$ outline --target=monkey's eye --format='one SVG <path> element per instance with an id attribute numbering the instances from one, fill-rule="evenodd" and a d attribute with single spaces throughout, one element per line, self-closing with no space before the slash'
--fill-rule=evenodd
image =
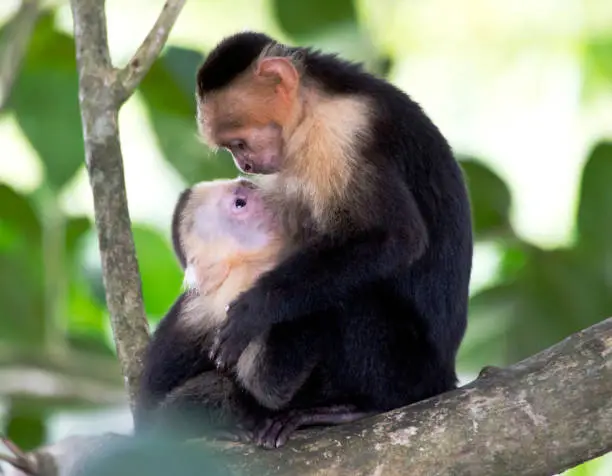
<path id="1" fill-rule="evenodd" d="M 247 203 L 246 199 L 242 198 L 236 198 L 234 202 L 234 206 L 239 209 L 244 208 L 247 204 Z"/>
<path id="2" fill-rule="evenodd" d="M 247 148 L 246 143 L 244 140 L 236 139 L 238 140 L 234 140 L 229 143 L 229 147 L 232 152 L 238 151 L 241 152 L 245 151 Z"/>

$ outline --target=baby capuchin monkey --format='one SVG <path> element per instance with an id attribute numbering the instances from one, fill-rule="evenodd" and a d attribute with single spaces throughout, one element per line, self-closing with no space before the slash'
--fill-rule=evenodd
<path id="1" fill-rule="evenodd" d="M 310 422 L 298 409 L 307 407 L 324 397 L 316 383 L 304 385 L 311 376 L 322 355 L 324 341 L 322 337 L 323 320 L 312 319 L 276 326 L 255 337 L 241 354 L 233 373 L 224 375 L 217 371 L 208 357 L 212 334 L 225 321 L 227 305 L 241 293 L 251 287 L 260 275 L 275 266 L 287 251 L 285 233 L 273 210 L 254 182 L 241 178 L 234 180 L 219 180 L 197 184 L 182 193 L 175 208 L 172 229 L 174 249 L 183 268 L 188 289 L 182 294 L 155 331 L 146 356 L 136 414 L 136 432 L 141 433 L 152 428 L 166 430 L 185 436 L 200 436 L 208 431 L 216 437 L 253 441 L 265 447 L 278 447 L 285 443 L 293 430 Z M 290 410 L 291 418 L 281 424 L 273 417 L 279 410 Z M 331 417 L 341 409 L 345 413 L 347 406 L 324 409 Z M 327 423 L 320 416 L 314 423 Z"/>

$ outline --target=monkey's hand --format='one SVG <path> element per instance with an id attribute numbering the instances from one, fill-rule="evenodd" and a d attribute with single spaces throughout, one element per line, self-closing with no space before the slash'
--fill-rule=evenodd
<path id="1" fill-rule="evenodd" d="M 227 318 L 224 324 L 217 330 L 209 355 L 211 359 L 219 370 L 226 371 L 234 368 L 243 352 L 252 340 L 267 330 L 266 325 L 258 317 L 262 315 L 263 309 L 260 298 L 254 293 L 247 291 L 227 307 Z"/>

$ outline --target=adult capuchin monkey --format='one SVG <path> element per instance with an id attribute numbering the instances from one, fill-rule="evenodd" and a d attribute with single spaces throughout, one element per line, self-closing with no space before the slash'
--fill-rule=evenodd
<path id="1" fill-rule="evenodd" d="M 470 208 L 463 175 L 444 136 L 414 101 L 391 84 L 362 70 L 361 66 L 311 49 L 284 46 L 261 33 L 246 32 L 227 37 L 214 48 L 197 73 L 198 124 L 203 136 L 210 146 L 228 148 L 241 171 L 263 175 L 268 200 L 278 202 L 278 218 L 291 233 L 288 237 L 288 252 L 278 265 L 262 274 L 250 288 L 231 303 L 210 353 L 219 369 L 234 369 L 252 340 L 277 326 L 313 320 L 332 309 L 341 310 L 322 332 L 334 334 L 335 352 L 324 361 L 330 381 L 322 382 L 348 391 L 360 410 L 382 411 L 412 403 L 456 387 L 455 358 L 465 331 L 473 245 Z M 312 407 L 307 418 L 330 422 L 353 419 L 353 410 L 331 415 Z"/>

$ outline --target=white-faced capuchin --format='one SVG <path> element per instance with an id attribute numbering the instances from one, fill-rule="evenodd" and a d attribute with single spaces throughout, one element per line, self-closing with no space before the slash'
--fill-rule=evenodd
<path id="1" fill-rule="evenodd" d="M 225 375 L 216 370 L 208 356 L 213 333 L 226 320 L 226 308 L 240 293 L 249 289 L 260 275 L 275 266 L 287 251 L 285 231 L 276 217 L 275 202 L 267 203 L 260 189 L 251 181 L 241 178 L 200 183 L 184 191 L 180 196 L 174 211 L 172 230 L 174 249 L 184 270 L 188 289 L 181 295 L 155 331 L 147 352 L 136 409 L 136 433 L 141 434 L 151 430 L 165 432 L 183 437 L 209 434 L 215 437 L 254 442 L 268 448 L 283 445 L 294 429 L 310 422 L 300 420 L 300 410 L 320 397 L 317 383 L 305 385 L 308 380 L 316 380 L 318 373 L 313 371 L 320 362 L 326 339 L 322 339 L 325 323 L 322 319 L 311 319 L 274 326 L 251 341 L 238 360 L 234 372 Z M 294 410 L 292 421 L 279 428 L 273 426 L 275 413 L 290 409 Z M 333 407 L 330 412 L 338 412 L 339 407 Z"/>
<path id="2" fill-rule="evenodd" d="M 224 39 L 210 53 L 197 73 L 198 124 L 203 136 L 210 146 L 228 148 L 241 171 L 262 175 L 267 200 L 277 203 L 278 218 L 287 232 L 287 248 L 279 264 L 264 273 L 231 303 L 211 349 L 211 357 L 219 369 L 234 370 L 252 340 L 278 327 L 325 321 L 317 339 L 294 343 L 291 356 L 306 352 L 311 342 L 333 342 L 333 351 L 323 353 L 324 369 L 317 382 L 324 410 L 319 411 L 311 401 L 309 410 L 300 417 L 304 421 L 348 421 L 361 412 L 386 411 L 456 388 L 455 357 L 465 332 L 473 247 L 470 205 L 462 172 L 444 136 L 412 98 L 386 81 L 364 71 L 361 66 L 312 49 L 282 45 L 262 33 L 245 32 Z M 341 403 L 351 402 L 360 411 L 340 410 L 330 416 L 329 407 L 339 395 Z M 281 427 L 295 414 L 293 409 L 275 416 L 275 427 Z"/>

